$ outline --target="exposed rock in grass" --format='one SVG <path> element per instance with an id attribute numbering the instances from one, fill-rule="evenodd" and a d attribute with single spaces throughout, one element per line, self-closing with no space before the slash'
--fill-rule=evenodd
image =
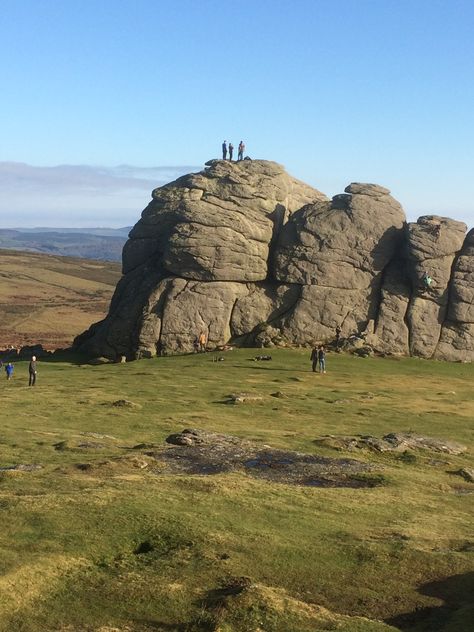
<path id="1" fill-rule="evenodd" d="M 141 443 L 132 447 L 131 449 L 136 450 L 152 449 L 160 447 L 159 446 L 159 445 L 155 443 Z"/>
<path id="2" fill-rule="evenodd" d="M 246 443 L 250 443 L 237 437 L 218 433 L 209 432 L 197 429 L 185 429 L 179 433 L 173 434 L 167 437 L 166 442 L 175 445 L 180 445 L 184 446 L 189 445 L 234 445 L 238 445 Z"/>
<path id="3" fill-rule="evenodd" d="M 0 467 L 0 471 L 25 472 L 29 472 L 38 470 L 43 468 L 43 466 L 38 464 L 17 464 L 13 465 Z"/>
<path id="4" fill-rule="evenodd" d="M 421 449 L 425 449 L 438 452 L 457 455 L 466 451 L 466 447 L 456 442 L 444 440 L 418 435 L 414 433 L 390 433 L 381 438 L 368 435 L 361 435 L 354 437 L 328 435 L 315 440 L 316 443 L 340 450 L 350 450 L 358 448 L 368 448 L 380 452 L 387 452 L 391 451 L 404 452 L 408 450 Z"/>
<path id="5" fill-rule="evenodd" d="M 78 469 L 82 471 L 87 471 L 93 468 L 91 463 L 78 463 L 74 466 Z"/>
<path id="6" fill-rule="evenodd" d="M 101 356 L 100 357 L 96 357 L 89 360 L 88 364 L 95 366 L 106 364 L 110 364 L 111 360 L 105 357 Z"/>
<path id="7" fill-rule="evenodd" d="M 53 444 L 53 446 L 56 450 L 61 451 L 65 450 L 69 448 L 68 443 L 67 441 L 60 441 L 60 442 Z"/>
<path id="8" fill-rule="evenodd" d="M 462 468 L 456 473 L 463 477 L 466 481 L 474 483 L 474 468 Z"/>
<path id="9" fill-rule="evenodd" d="M 188 429 L 167 438 L 167 442 L 177 446 L 159 451 L 150 452 L 146 454 L 165 464 L 168 470 L 175 473 L 204 474 L 215 474 L 236 471 L 242 471 L 262 479 L 291 484 L 324 487 L 372 487 L 383 482 L 381 477 L 371 473 L 374 469 L 371 465 L 351 459 L 336 459 L 276 449 L 230 435 L 218 434 L 195 429 Z"/>
<path id="10" fill-rule="evenodd" d="M 113 436 L 110 435 L 93 432 L 79 432 L 80 435 L 94 438 L 99 439 L 104 439 L 117 440 L 117 438 Z"/>
<path id="11" fill-rule="evenodd" d="M 361 347 L 354 350 L 353 353 L 355 355 L 363 358 L 370 357 L 374 355 L 374 348 L 368 345 L 365 345 Z"/>
<path id="12" fill-rule="evenodd" d="M 229 394 L 227 403 L 232 404 L 253 403 L 263 401 L 263 396 L 255 393 L 243 392 Z"/>
<path id="13" fill-rule="evenodd" d="M 82 442 L 77 444 L 77 448 L 82 449 L 103 449 L 107 447 L 105 444 L 97 442 L 87 441 Z"/>
<path id="14" fill-rule="evenodd" d="M 118 408 L 141 408 L 141 405 L 126 399 L 120 399 L 115 401 L 111 403 L 111 405 Z"/>
<path id="15" fill-rule="evenodd" d="M 394 450 L 403 451 L 409 449 L 424 449 L 456 455 L 465 452 L 467 448 L 461 444 L 451 441 L 418 435 L 411 433 L 391 433 L 383 436 L 383 441 L 391 446 Z"/>
<path id="16" fill-rule="evenodd" d="M 280 391 L 277 391 L 273 393 L 272 392 L 271 396 L 277 398 L 286 398 L 287 396 L 284 392 Z"/>

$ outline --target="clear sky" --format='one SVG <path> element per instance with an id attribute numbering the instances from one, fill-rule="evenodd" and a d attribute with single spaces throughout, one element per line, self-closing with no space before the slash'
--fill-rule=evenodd
<path id="1" fill-rule="evenodd" d="M 218 154 L 222 140 L 245 141 L 250 157 L 275 160 L 285 165 L 290 173 L 330 195 L 338 193 L 351 181 L 375 182 L 388 187 L 404 207 L 410 219 L 429 213 L 445 214 L 474 224 L 474 204 L 470 187 L 474 169 L 474 0 L 0 0 L 0 119 L 1 123 L 0 162 L 19 162 L 41 168 L 67 164 L 109 168 L 124 164 L 145 168 L 199 166 Z M 81 204 L 91 209 L 95 224 L 117 225 L 135 222 L 149 198 L 151 180 L 120 205 L 120 177 L 111 206 L 99 188 L 74 188 L 66 201 L 60 189 L 47 192 L 69 215 L 48 213 L 48 203 L 26 178 L 0 178 L 0 226 L 19 224 L 12 215 L 10 201 L 20 221 L 22 212 L 37 212 L 34 224 L 82 225 L 91 222 L 80 212 Z M 120 207 L 120 219 L 113 214 Z"/>

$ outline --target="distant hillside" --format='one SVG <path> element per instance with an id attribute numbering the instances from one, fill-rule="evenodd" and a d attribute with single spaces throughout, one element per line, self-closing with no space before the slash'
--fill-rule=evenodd
<path id="1" fill-rule="evenodd" d="M 81 229 L 0 229 L 0 248 L 67 256 L 113 261 L 120 261 L 123 246 L 127 238 L 128 228 L 120 229 L 105 229 L 101 228 Z"/>
<path id="2" fill-rule="evenodd" d="M 121 275 L 121 267 L 118 263 L 67 257 L 53 256 L 42 254 L 0 250 L 0 349 L 11 344 L 15 346 L 40 343 L 47 348 L 68 347 L 75 336 L 105 316 L 112 294 Z"/>
<path id="3" fill-rule="evenodd" d="M 89 235 L 108 236 L 116 237 L 121 236 L 127 238 L 132 226 L 127 226 L 118 228 L 102 227 L 83 227 L 79 228 L 75 227 L 42 227 L 38 226 L 32 228 L 14 227 L 10 229 L 21 233 L 65 233 L 63 234 L 80 233 Z"/>

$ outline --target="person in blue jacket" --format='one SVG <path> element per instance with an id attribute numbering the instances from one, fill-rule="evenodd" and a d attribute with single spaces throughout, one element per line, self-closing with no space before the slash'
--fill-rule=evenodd
<path id="1" fill-rule="evenodd" d="M 10 361 L 5 367 L 5 369 L 7 380 L 10 380 L 13 374 L 14 370 L 14 366 Z"/>

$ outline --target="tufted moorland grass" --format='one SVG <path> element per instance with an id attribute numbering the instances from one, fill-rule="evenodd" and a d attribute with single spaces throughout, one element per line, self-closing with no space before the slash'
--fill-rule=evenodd
<path id="1" fill-rule="evenodd" d="M 329 354 L 327 375 L 312 374 L 307 350 L 272 350 L 272 362 L 252 362 L 257 350 L 238 350 L 222 354 L 224 362 L 211 362 L 213 354 L 181 356 L 95 367 L 65 362 L 41 362 L 36 388 L 27 388 L 27 364 L 18 362 L 13 382 L 1 381 L 2 427 L 0 434 L 0 466 L 42 465 L 31 471 L 3 471 L 0 475 L 0 631 L 162 630 L 241 632 L 300 632 L 337 629 L 345 632 L 397 630 L 469 631 L 472 613 L 468 605 L 473 586 L 472 484 L 454 472 L 472 465 L 474 405 L 474 366 L 407 359 L 365 359 Z M 173 475 L 162 472 L 142 452 L 129 449 L 140 443 L 161 444 L 168 435 L 188 427 L 232 434 L 276 447 L 335 457 L 347 456 L 374 463 L 383 476 L 383 486 L 359 489 L 298 487 L 264 481 L 239 473 L 208 476 Z M 314 442 L 321 435 L 383 434 L 408 430 L 465 444 L 469 452 L 458 456 L 419 451 L 413 455 L 337 452 Z M 237 391 L 258 392 L 264 400 L 237 406 L 225 404 L 227 395 Z M 235 589 L 242 577 L 252 584 L 248 591 Z M 133 407 L 111 406 L 118 399 L 131 400 Z M 279 390 L 285 397 L 271 396 Z"/>

